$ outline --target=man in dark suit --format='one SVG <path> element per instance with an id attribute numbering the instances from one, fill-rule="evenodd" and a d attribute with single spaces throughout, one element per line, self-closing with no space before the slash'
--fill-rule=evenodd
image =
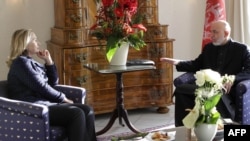
<path id="1" fill-rule="evenodd" d="M 220 112 L 222 117 L 227 118 L 232 118 L 234 121 L 234 90 L 235 92 L 234 86 L 239 82 L 243 80 L 250 79 L 250 51 L 248 46 L 244 44 L 235 41 L 230 38 L 231 27 L 228 22 L 221 20 L 215 21 L 211 24 L 210 32 L 211 30 L 211 41 L 213 42 L 207 44 L 203 49 L 200 55 L 196 59 L 187 61 L 169 58 L 161 58 L 161 61 L 166 62 L 172 64 L 176 66 L 177 71 L 194 72 L 198 71 L 202 69 L 211 69 L 218 72 L 222 75 L 228 74 L 229 75 L 235 75 L 235 81 L 232 83 L 228 83 L 223 86 L 227 89 L 225 93 L 229 100 L 231 104 L 227 104 L 223 101 L 221 99 L 217 106 L 218 111 Z M 194 105 L 194 91 L 196 87 L 195 84 L 184 84 L 176 88 L 174 93 L 175 99 L 175 126 L 183 126 L 182 119 L 189 113 L 184 109 L 192 109 Z"/>

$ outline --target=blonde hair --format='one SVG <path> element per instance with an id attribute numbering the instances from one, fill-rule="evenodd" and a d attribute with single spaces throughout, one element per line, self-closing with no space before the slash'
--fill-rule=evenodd
<path id="1" fill-rule="evenodd" d="M 25 51 L 27 46 L 30 42 L 32 40 L 32 36 L 34 33 L 29 29 L 19 29 L 14 32 L 12 36 L 10 50 L 10 54 L 7 61 L 6 62 L 8 67 L 10 67 L 14 59 L 15 59 L 19 56 L 21 55 L 25 55 L 26 51 Z"/>

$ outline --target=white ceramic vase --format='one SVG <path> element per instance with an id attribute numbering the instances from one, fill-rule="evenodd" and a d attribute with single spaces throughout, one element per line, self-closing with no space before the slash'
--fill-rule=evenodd
<path id="1" fill-rule="evenodd" d="M 194 132 L 198 141 L 212 141 L 216 134 L 217 130 L 218 124 L 210 124 L 202 123 L 204 124 L 200 124 L 194 128 Z"/>
<path id="2" fill-rule="evenodd" d="M 120 47 L 117 48 L 116 52 L 110 62 L 110 65 L 121 66 L 126 65 L 127 59 L 129 48 L 129 43 L 123 42 Z"/>

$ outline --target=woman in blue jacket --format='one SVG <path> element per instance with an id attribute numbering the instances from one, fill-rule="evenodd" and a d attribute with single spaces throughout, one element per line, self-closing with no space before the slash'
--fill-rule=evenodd
<path id="1" fill-rule="evenodd" d="M 92 108 L 87 105 L 73 103 L 73 101 L 67 98 L 64 93 L 56 90 L 52 87 L 58 84 L 58 76 L 56 67 L 52 60 L 52 59 L 48 50 L 39 48 L 39 43 L 35 34 L 32 30 L 21 29 L 16 31 L 12 35 L 10 56 L 7 61 L 7 64 L 9 68 L 8 78 L 8 89 L 10 98 L 39 104 L 47 105 L 49 109 L 49 114 L 50 124 L 53 125 L 63 126 L 67 130 L 68 136 L 69 141 L 96 141 L 96 138 L 94 122 L 94 113 Z M 42 64 L 33 59 L 34 55 L 41 59 L 46 63 Z"/>

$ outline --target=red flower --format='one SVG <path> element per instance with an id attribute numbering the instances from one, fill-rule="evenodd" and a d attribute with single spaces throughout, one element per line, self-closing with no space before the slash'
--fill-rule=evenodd
<path id="1" fill-rule="evenodd" d="M 94 24 L 94 26 L 93 24 L 91 28 L 90 26 L 90 30 L 92 30 L 96 29 L 98 25 L 96 24 Z"/>
<path id="2" fill-rule="evenodd" d="M 137 28 L 144 31 L 145 33 L 147 31 L 146 27 L 144 25 L 140 24 L 136 24 L 132 25 L 133 28 Z"/>
<path id="3" fill-rule="evenodd" d="M 124 16 L 124 12 L 122 8 L 118 7 L 120 8 L 116 8 L 114 11 L 117 17 L 123 17 Z"/>
<path id="4" fill-rule="evenodd" d="M 132 26 L 130 26 L 126 23 L 124 24 L 123 25 L 123 30 L 125 31 L 126 35 L 131 34 L 129 33 L 133 33 L 133 29 L 130 27 Z"/>
<path id="5" fill-rule="evenodd" d="M 108 7 L 112 5 L 114 2 L 114 0 L 102 0 L 103 5 L 104 7 Z"/>
<path id="6" fill-rule="evenodd" d="M 137 12 L 137 8 L 138 4 L 137 0 L 118 0 L 118 4 L 123 8 L 121 9 L 125 9 L 122 11 L 126 10 L 132 15 L 133 15 Z"/>
<path id="7" fill-rule="evenodd" d="M 143 39 L 143 34 L 141 34 L 141 31 L 146 31 L 146 29 L 142 24 L 138 24 L 142 21 L 138 21 L 136 11 L 137 13 L 138 0 L 101 0 L 102 4 L 97 11 L 96 22 L 90 29 L 91 31 L 91 35 L 96 37 L 97 39 L 101 40 L 105 40 L 107 41 L 106 52 L 107 58 L 110 62 L 110 60 L 113 56 L 115 52 L 114 51 L 115 48 L 119 47 L 121 42 L 126 42 L 130 44 L 130 46 L 138 50 L 146 45 L 146 44 Z M 140 30 L 139 32 L 137 31 Z"/>

